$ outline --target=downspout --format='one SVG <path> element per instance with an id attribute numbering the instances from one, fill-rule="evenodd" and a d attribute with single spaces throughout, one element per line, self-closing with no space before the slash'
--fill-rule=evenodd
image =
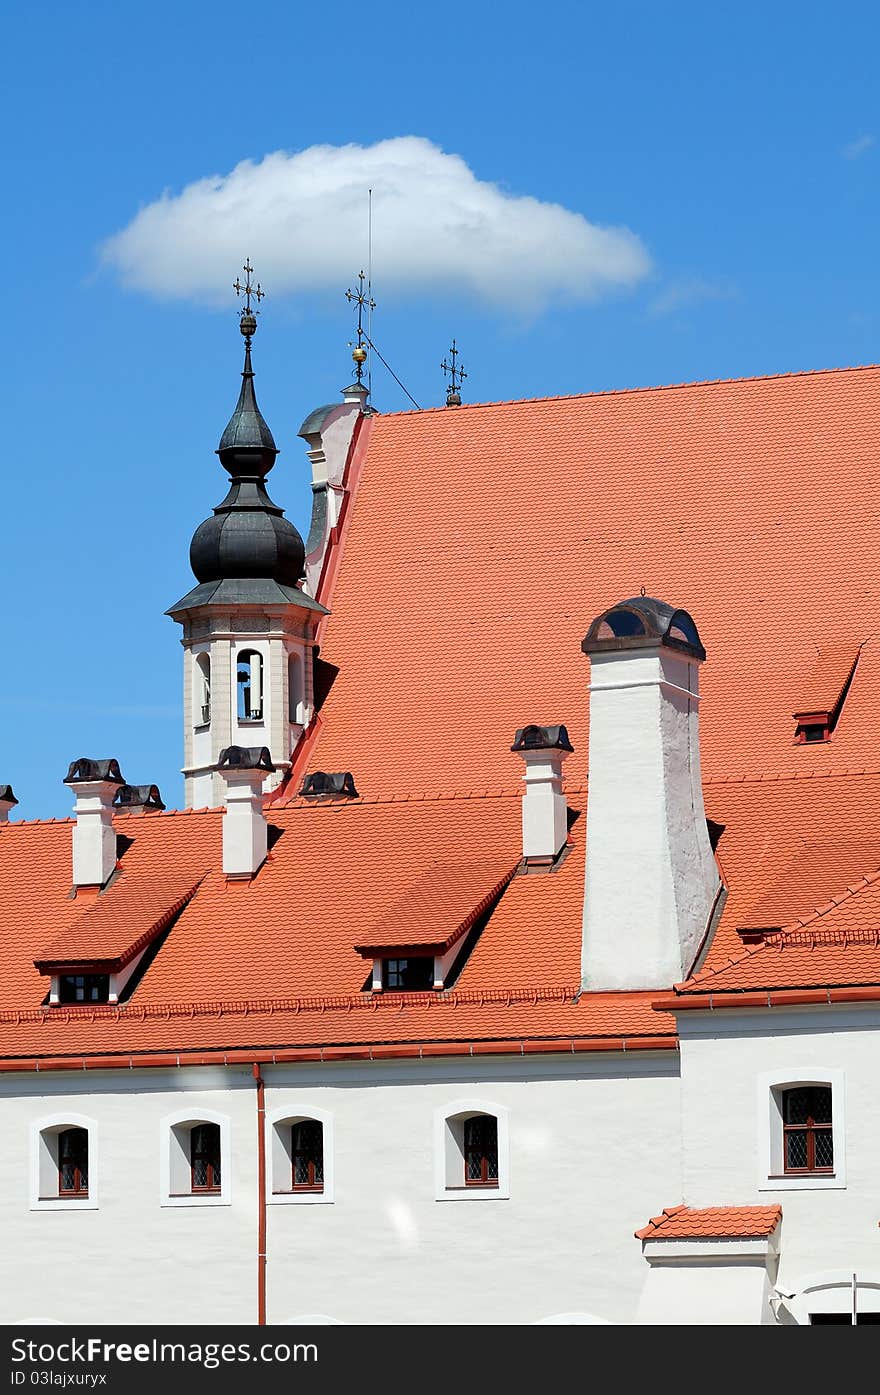
<path id="1" fill-rule="evenodd" d="M 258 1138 L 258 1241 L 257 1264 L 257 1325 L 266 1325 L 266 1170 L 265 1145 L 265 1087 L 258 1063 L 251 1065 L 256 1086 L 256 1103 Z"/>

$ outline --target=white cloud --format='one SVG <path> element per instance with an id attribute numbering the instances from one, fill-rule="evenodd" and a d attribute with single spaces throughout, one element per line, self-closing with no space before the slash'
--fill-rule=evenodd
<path id="1" fill-rule="evenodd" d="M 735 297 L 737 291 L 731 285 L 712 282 L 700 277 L 692 276 L 670 282 L 651 302 L 648 308 L 651 315 L 660 316 L 672 314 L 687 307 L 710 300 L 730 299 Z"/>
<path id="2" fill-rule="evenodd" d="M 367 252 L 368 189 L 372 187 L 374 286 L 398 293 L 438 291 L 475 295 L 490 303 L 520 306 L 532 312 L 558 300 L 590 301 L 605 291 L 633 286 L 650 271 L 650 259 L 640 239 L 625 227 L 603 227 L 560 205 L 506 193 L 498 185 L 479 180 L 461 157 L 446 153 L 427 139 L 406 135 L 367 146 L 313 146 L 297 153 L 273 152 L 258 162 L 244 161 L 227 174 L 203 178 L 144 207 L 125 228 L 104 242 L 101 256 L 126 285 L 163 297 L 222 303 L 246 254 L 273 296 L 344 290 L 363 264 Z"/>
<path id="3" fill-rule="evenodd" d="M 843 147 L 841 151 L 842 156 L 849 160 L 855 160 L 865 153 L 875 144 L 875 137 L 869 134 L 864 134 Z"/>

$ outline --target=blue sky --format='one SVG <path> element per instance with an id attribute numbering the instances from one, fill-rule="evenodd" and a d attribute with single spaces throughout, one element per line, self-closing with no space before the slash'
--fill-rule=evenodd
<path id="1" fill-rule="evenodd" d="M 275 193 L 265 156 L 418 137 L 434 146 L 407 147 L 398 204 L 374 198 L 374 340 L 422 406 L 443 402 L 441 359 L 455 334 L 467 369 L 466 400 L 491 400 L 876 362 L 880 321 L 876 259 L 880 236 L 880 118 L 875 77 L 879 22 L 875 6 L 799 4 L 479 3 L 451 10 L 382 0 L 356 8 L 277 3 L 16 3 L 3 12 L 7 63 L 2 94 L 7 198 L 2 228 L 6 305 L 4 528 L 6 681 L 0 694 L 0 781 L 12 780 L 25 818 L 67 814 L 71 800 L 60 780 L 76 755 L 117 756 L 130 782 L 157 781 L 170 807 L 182 799 L 179 630 L 163 611 L 189 588 L 189 536 L 225 491 L 214 448 L 237 395 L 240 351 L 231 281 L 248 253 L 269 289 L 254 350 L 259 401 L 283 452 L 271 479 L 272 493 L 301 529 L 307 527 L 308 465 L 296 429 L 312 406 L 334 398 L 349 376 L 350 312 L 342 294 L 366 258 L 366 218 L 339 219 L 338 201 L 309 198 L 309 247 L 272 224 Z M 173 211 L 186 187 L 215 175 L 231 196 L 230 174 L 249 160 L 264 198 L 256 230 L 219 203 L 198 224 L 208 242 L 179 257 L 160 227 L 148 256 L 129 232 L 126 267 L 106 247 L 165 192 Z M 524 224 L 541 205 L 560 205 L 582 242 L 592 228 L 606 228 L 627 265 L 618 277 L 599 270 L 595 299 L 584 298 L 594 254 L 545 236 L 536 255 Z M 450 175 L 450 202 L 471 191 L 499 205 L 488 263 L 454 237 L 438 238 L 447 198 L 431 164 Z M 378 365 L 372 391 L 380 411 L 409 405 Z M 277 180 L 321 174 L 323 155 L 310 164 L 278 162 Z M 417 233 L 402 227 L 411 169 Z M 250 242 L 266 247 L 263 268 Z"/>

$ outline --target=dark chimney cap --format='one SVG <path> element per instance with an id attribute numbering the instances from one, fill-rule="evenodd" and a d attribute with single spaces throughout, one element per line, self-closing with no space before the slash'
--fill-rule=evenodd
<path id="1" fill-rule="evenodd" d="M 73 784 L 83 782 L 108 782 L 124 785 L 124 781 L 117 759 L 111 758 L 98 760 L 87 758 L 79 758 L 71 763 L 67 774 L 64 778 L 64 783 Z"/>
<path id="2" fill-rule="evenodd" d="M 619 602 L 605 611 L 594 619 L 581 645 L 582 651 L 587 654 L 609 651 L 619 651 L 664 645 L 688 654 L 700 660 L 705 660 L 706 656 L 695 622 L 688 612 L 653 597 L 642 595 Z"/>
<path id="3" fill-rule="evenodd" d="M 271 772 L 275 770 L 268 747 L 246 747 L 233 745 L 221 750 L 217 764 L 213 768 L 219 771 L 225 770 L 242 769 L 260 770 Z"/>
<path id="4" fill-rule="evenodd" d="M 540 749 L 560 749 L 570 752 L 574 749 L 570 742 L 567 729 L 564 725 L 542 726 L 532 724 L 517 730 L 511 750 L 517 752 Z"/>
<path id="5" fill-rule="evenodd" d="M 316 771 L 306 776 L 300 790 L 301 797 L 312 798 L 332 796 L 354 798 L 358 796 L 351 771 L 329 773 L 321 771 Z"/>
<path id="6" fill-rule="evenodd" d="M 155 784 L 132 785 L 123 784 L 118 789 L 114 798 L 114 807 L 122 809 L 131 808 L 141 808 L 160 811 L 166 809 L 158 788 Z"/>
<path id="7" fill-rule="evenodd" d="M 0 802 L 6 803 L 12 805 L 17 805 L 19 801 L 14 795 L 11 784 L 0 785 Z"/>

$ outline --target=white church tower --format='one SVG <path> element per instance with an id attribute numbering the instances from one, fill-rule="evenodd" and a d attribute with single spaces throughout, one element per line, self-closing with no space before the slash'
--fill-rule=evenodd
<path id="1" fill-rule="evenodd" d="M 223 804 L 225 788 L 216 770 L 221 752 L 231 746 L 268 748 L 275 770 L 266 776 L 266 791 L 282 781 L 290 767 L 290 755 L 313 713 L 312 654 L 316 622 L 326 611 L 304 591 L 304 543 L 297 530 L 270 498 L 264 481 L 279 454 L 271 432 L 258 408 L 254 391 L 250 343 L 258 325 L 250 299 L 264 294 L 249 281 L 253 268 L 245 262 L 246 285 L 234 287 L 246 296 L 239 324 L 246 343 L 240 396 L 216 451 L 231 480 L 226 497 L 194 532 L 189 557 L 198 585 L 166 612 L 183 626 L 184 670 L 184 751 L 185 803 L 188 808 Z"/>

